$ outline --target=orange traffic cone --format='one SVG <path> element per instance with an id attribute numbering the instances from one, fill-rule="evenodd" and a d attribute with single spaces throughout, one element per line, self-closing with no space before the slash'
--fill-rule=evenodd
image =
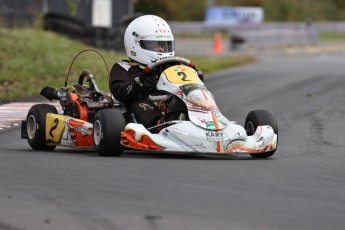
<path id="1" fill-rule="evenodd" d="M 215 52 L 219 52 L 223 51 L 222 40 L 221 34 L 220 32 L 216 32 L 214 35 L 213 47 L 213 51 Z"/>

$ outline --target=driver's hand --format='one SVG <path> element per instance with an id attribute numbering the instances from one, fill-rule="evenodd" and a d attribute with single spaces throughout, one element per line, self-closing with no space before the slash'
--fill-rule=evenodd
<path id="1" fill-rule="evenodd" d="M 153 73 L 147 73 L 146 71 L 142 71 L 141 76 L 140 74 L 139 79 L 143 82 L 144 82 L 146 78 L 151 77 L 149 76 Z"/>
<path id="2" fill-rule="evenodd" d="M 145 71 L 143 71 L 139 77 L 136 77 L 134 78 L 136 85 L 140 86 L 137 88 L 141 93 L 144 98 L 145 98 L 153 92 L 157 90 L 156 85 L 156 79 L 154 79 L 154 73 L 155 72 L 151 71 L 148 73 Z M 148 87 L 149 86 L 151 87 Z"/>
<path id="3" fill-rule="evenodd" d="M 168 113 L 177 112 L 184 112 L 184 108 L 185 106 L 182 100 L 175 96 L 170 97 L 166 102 L 167 110 Z"/>
<path id="4" fill-rule="evenodd" d="M 148 73 L 145 71 L 143 71 L 139 77 L 135 77 L 134 79 L 137 84 L 141 87 L 145 86 L 144 85 L 145 79 L 149 77 L 149 73 Z"/>

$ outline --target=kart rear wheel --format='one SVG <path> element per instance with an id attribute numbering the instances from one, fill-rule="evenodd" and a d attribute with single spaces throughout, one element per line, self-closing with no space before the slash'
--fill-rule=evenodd
<path id="1" fill-rule="evenodd" d="M 272 127 L 274 131 L 274 133 L 278 135 L 278 128 L 277 123 L 272 112 L 265 110 L 254 110 L 256 111 L 251 111 L 247 116 L 245 122 L 245 128 L 247 135 L 253 135 L 255 132 L 258 126 L 268 125 Z M 263 153 L 256 153 L 250 154 L 252 157 L 257 158 L 266 158 L 270 157 L 275 153 L 276 149 L 271 151 Z"/>
<path id="2" fill-rule="evenodd" d="M 45 104 L 37 104 L 33 106 L 32 106 L 29 111 L 26 120 L 27 128 L 26 126 L 27 132 L 27 136 L 28 142 L 31 148 L 35 150 L 39 150 L 50 151 L 54 150 L 57 147 L 54 145 L 47 145 L 46 140 L 46 117 L 47 113 L 51 113 L 58 114 L 57 110 L 56 109 L 53 105 Z"/>
<path id="3" fill-rule="evenodd" d="M 93 131 L 93 139 L 96 150 L 100 156 L 120 156 L 123 151 L 123 147 L 121 144 L 121 133 L 124 129 L 126 124 L 123 116 L 120 110 L 112 108 L 113 109 L 103 109 L 97 112 L 94 120 Z"/>

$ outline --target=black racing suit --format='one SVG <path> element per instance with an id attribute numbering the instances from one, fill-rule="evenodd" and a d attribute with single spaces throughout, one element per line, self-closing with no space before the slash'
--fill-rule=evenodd
<path id="1" fill-rule="evenodd" d="M 186 111 L 186 105 L 179 99 L 170 100 L 170 107 L 168 101 L 168 113 L 163 117 L 162 111 L 150 101 L 146 99 L 148 95 L 159 95 L 163 93 L 157 90 L 156 85 L 158 81 L 158 77 L 153 73 L 148 73 L 147 77 L 141 77 L 142 87 L 134 78 L 140 77 L 144 71 L 145 66 L 129 60 L 124 60 L 114 64 L 110 73 L 110 82 L 109 82 L 112 94 L 117 100 L 123 103 L 128 111 L 132 111 L 138 123 L 142 124 L 148 128 L 156 125 L 165 121 L 178 119 L 178 115 Z"/>

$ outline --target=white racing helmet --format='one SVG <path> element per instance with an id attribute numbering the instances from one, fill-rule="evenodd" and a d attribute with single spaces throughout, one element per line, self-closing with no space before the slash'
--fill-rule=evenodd
<path id="1" fill-rule="evenodd" d="M 170 57 L 174 57 L 175 53 L 174 40 L 173 35 L 169 26 L 165 20 L 157 16 L 153 15 L 145 15 L 137 18 L 132 21 L 128 26 L 125 32 L 124 37 L 124 43 L 126 52 L 128 57 L 140 63 L 147 65 L 155 62 L 158 60 Z"/>

